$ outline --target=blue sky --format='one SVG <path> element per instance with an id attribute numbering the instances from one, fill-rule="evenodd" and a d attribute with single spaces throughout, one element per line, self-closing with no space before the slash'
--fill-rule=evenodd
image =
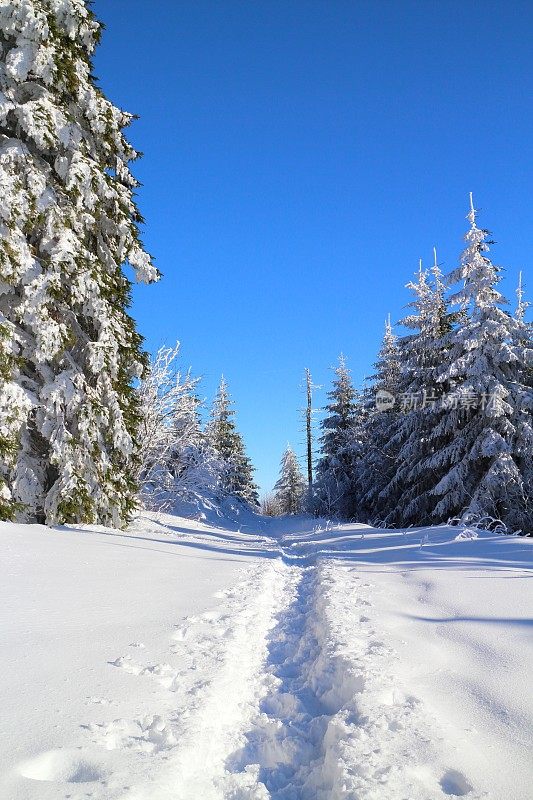
<path id="1" fill-rule="evenodd" d="M 317 384 L 316 405 L 322 405 L 337 355 L 344 351 L 357 382 L 371 372 L 387 312 L 398 320 L 409 297 L 404 287 L 422 258 L 429 264 L 435 244 L 444 270 L 454 267 L 462 247 L 469 191 L 473 191 L 481 225 L 490 228 L 497 242 L 491 253 L 506 270 L 503 289 L 514 303 L 517 272 L 522 269 L 532 297 L 533 169 L 532 47 L 533 3 L 516 2 L 304 0 L 97 0 L 92 7 L 107 27 L 94 64 L 103 90 L 118 105 L 140 116 L 130 129 L 130 141 L 145 154 L 133 169 L 143 185 L 137 198 L 146 222 L 142 238 L 165 276 L 159 285 L 135 288 L 133 313 L 150 349 L 180 339 L 183 365 L 203 376 L 202 395 L 211 397 L 223 372 L 237 403 L 239 424 L 263 489 L 269 489 L 277 475 L 279 458 L 288 440 L 304 455 L 301 419 L 303 369 L 309 367 Z"/>

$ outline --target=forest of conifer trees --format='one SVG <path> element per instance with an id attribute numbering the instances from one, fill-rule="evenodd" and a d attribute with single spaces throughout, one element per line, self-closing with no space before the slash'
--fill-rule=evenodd
<path id="1" fill-rule="evenodd" d="M 533 517 L 533 354 L 530 323 L 524 321 L 527 307 L 520 274 L 515 311 L 498 289 L 502 272 L 489 258 L 490 233 L 479 227 L 471 195 L 465 246 L 458 265 L 446 278 L 441 273 L 435 251 L 431 269 L 420 267 L 414 280 L 406 284 L 412 295 L 408 315 L 398 322 L 408 333 L 396 336 L 388 319 L 373 378 L 360 391 L 354 388 L 345 361 L 341 356 L 322 427 L 321 452 L 314 489 L 315 510 L 319 513 L 394 527 L 443 523 L 453 519 L 501 526 L 510 531 L 530 531 Z"/>

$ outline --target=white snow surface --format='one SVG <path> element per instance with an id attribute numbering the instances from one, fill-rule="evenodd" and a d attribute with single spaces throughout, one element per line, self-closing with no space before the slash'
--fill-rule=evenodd
<path id="1" fill-rule="evenodd" d="M 199 519 L 146 513 L 126 532 L 96 527 L 58 528 L 0 523 L 1 541 L 0 796 L 1 800 L 267 800 L 435 800 L 452 797 L 522 800 L 532 797 L 531 740 L 533 705 L 530 688 L 533 540 L 479 532 L 477 537 L 448 526 L 395 532 L 356 525 L 334 525 L 307 518 L 265 518 L 240 512 L 237 518 Z"/>

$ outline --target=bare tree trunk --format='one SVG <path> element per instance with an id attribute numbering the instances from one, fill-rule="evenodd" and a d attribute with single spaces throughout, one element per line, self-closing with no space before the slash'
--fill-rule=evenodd
<path id="1" fill-rule="evenodd" d="M 306 375 L 307 403 L 306 414 L 307 455 L 307 464 L 308 484 L 310 488 L 312 486 L 313 478 L 312 451 L 312 426 L 311 422 L 312 412 L 312 383 L 310 370 L 307 367 L 305 371 Z"/>

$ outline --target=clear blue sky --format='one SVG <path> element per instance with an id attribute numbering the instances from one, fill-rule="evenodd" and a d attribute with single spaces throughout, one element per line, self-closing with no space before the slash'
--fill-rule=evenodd
<path id="1" fill-rule="evenodd" d="M 143 238 L 164 276 L 159 285 L 135 288 L 133 313 L 150 349 L 181 339 L 183 365 L 204 376 L 202 394 L 210 398 L 223 371 L 238 406 L 238 422 L 264 490 L 275 481 L 280 455 L 288 440 L 303 455 L 303 436 L 297 410 L 303 405 L 302 380 L 306 365 L 324 389 L 315 396 L 321 406 L 337 355 L 343 350 L 358 382 L 371 371 L 387 312 L 400 319 L 409 296 L 403 287 L 417 267 L 419 256 L 430 262 L 434 243 L 445 271 L 453 267 L 461 250 L 470 189 L 481 212 L 480 223 L 494 231 L 493 259 L 507 268 L 503 287 L 513 302 L 517 272 L 521 268 L 533 296 L 532 254 L 533 224 L 533 71 L 531 39 L 533 4 L 528 1 L 336 0 L 96 0 L 93 8 L 106 27 L 94 67 L 105 93 L 118 105 L 141 116 L 130 128 L 130 139 L 145 155 L 134 167 L 143 186 L 137 199 L 146 221 Z"/>

